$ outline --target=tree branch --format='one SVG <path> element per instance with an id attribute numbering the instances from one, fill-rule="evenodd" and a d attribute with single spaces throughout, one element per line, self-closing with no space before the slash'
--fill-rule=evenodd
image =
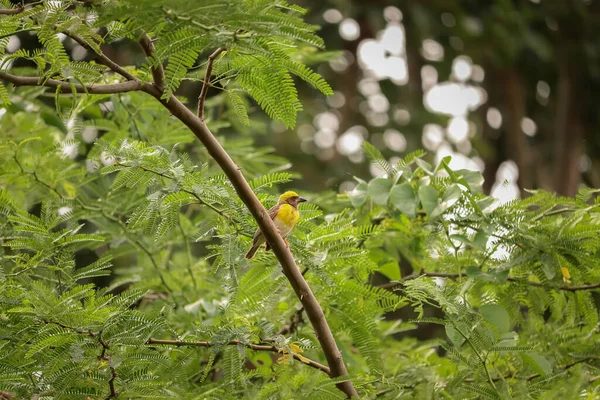
<path id="1" fill-rule="evenodd" d="M 209 80 L 212 73 L 213 66 L 214 60 L 226 49 L 222 48 L 218 48 L 208 57 L 208 61 L 206 71 L 204 78 L 202 88 L 198 100 L 198 105 L 197 116 L 204 122 L 204 104 L 205 100 L 208 90 L 209 84 Z"/>
<path id="2" fill-rule="evenodd" d="M 171 113 L 188 127 L 202 143 L 211 157 L 217 162 L 228 178 L 241 199 L 251 212 L 281 265 L 285 275 L 303 306 L 310 321 L 325 355 L 333 377 L 339 377 L 348 375 L 341 353 L 337 346 L 322 309 L 318 301 L 298 268 L 292 255 L 267 212 L 250 187 L 237 166 L 208 128 L 202 119 L 192 113 L 186 106 L 173 96 L 168 99 L 162 99 L 162 93 L 152 85 L 144 84 L 142 90 L 154 97 L 164 105 Z M 349 397 L 359 397 L 357 392 L 350 380 L 335 385 Z"/>
<path id="3" fill-rule="evenodd" d="M 305 309 L 301 308 L 295 312 L 290 319 L 290 322 L 277 332 L 278 335 L 281 335 L 292 334 L 297 331 L 298 327 L 299 324 L 303 322 L 303 314 L 304 310 Z"/>
<path id="4" fill-rule="evenodd" d="M 145 343 L 150 344 L 164 345 L 185 346 L 212 347 L 215 345 L 206 341 L 195 341 L 191 342 L 172 340 L 155 339 L 151 338 Z M 256 351 L 264 351 L 278 353 L 282 353 L 283 349 L 279 348 L 274 345 L 245 344 L 238 340 L 232 340 L 226 344 L 229 345 L 241 345 Z M 331 376 L 330 368 L 317 362 L 296 354 L 292 353 L 294 359 L 319 370 Z"/>
<path id="5" fill-rule="evenodd" d="M 96 50 L 80 37 L 69 32 L 65 31 L 64 33 L 80 45 L 85 48 L 89 51 L 95 54 L 96 60 L 100 63 L 106 66 L 111 70 L 127 79 L 129 81 L 135 81 L 141 84 L 141 80 L 128 72 L 101 52 L 97 52 Z"/>
<path id="6" fill-rule="evenodd" d="M 98 343 L 102 346 L 102 350 L 98 358 L 99 359 L 107 361 L 111 374 L 111 377 L 108 381 L 109 388 L 110 392 L 106 399 L 119 397 L 114 383 L 118 375 L 116 372 L 114 367 L 110 365 L 110 360 L 111 356 L 105 353 L 111 348 L 101 337 L 102 331 L 96 333 L 89 330 L 81 329 L 55 321 L 46 320 L 45 318 L 41 320 L 46 324 L 53 324 L 72 331 L 77 334 L 88 335 L 93 338 L 97 339 Z"/>
<path id="7" fill-rule="evenodd" d="M 600 360 L 600 356 L 587 356 L 577 360 L 573 361 L 563 366 L 557 367 L 562 370 L 565 371 L 579 364 L 587 361 L 596 360 Z M 494 382 L 502 381 L 507 379 L 518 378 L 515 374 L 510 374 L 506 376 L 493 378 Z M 535 374 L 531 375 L 521 378 L 527 381 L 530 381 L 541 376 L 540 372 Z M 463 381 L 468 383 L 475 382 L 475 378 L 465 378 Z M 590 381 L 591 384 L 594 380 L 592 377 Z"/>
<path id="8" fill-rule="evenodd" d="M 75 84 L 68 82 L 51 79 L 42 81 L 37 77 L 23 77 L 2 72 L 0 72 L 0 80 L 4 80 L 11 83 L 16 86 L 34 86 L 54 88 L 59 90 L 63 93 L 72 93 L 74 88 L 76 93 L 99 94 L 111 94 L 129 92 L 140 90 L 142 86 L 141 81 L 130 81 L 114 84 L 87 85 Z"/>
<path id="9" fill-rule="evenodd" d="M 10 9 L 0 9 L 0 15 L 13 15 L 18 14 L 24 11 L 24 9 L 21 5 L 16 8 Z"/>
<path id="10" fill-rule="evenodd" d="M 140 44 L 146 56 L 149 60 L 151 67 L 151 71 L 153 78 L 154 84 L 160 92 L 164 92 L 164 72 L 163 67 L 159 60 L 152 60 L 153 55 L 155 50 L 154 41 L 150 38 L 148 34 L 144 33 L 140 40 Z"/>
<path id="11" fill-rule="evenodd" d="M 15 400 L 15 398 L 9 393 L 5 391 L 0 390 L 0 400 Z M 2 11 L 1 9 L 0 11 Z"/>
<path id="12" fill-rule="evenodd" d="M 376 286 L 385 289 L 391 289 L 396 287 L 403 286 L 404 281 L 415 279 L 421 276 L 446 278 L 451 279 L 458 279 L 456 278 L 467 276 L 466 273 L 454 273 L 428 272 L 422 271 L 417 273 L 413 273 L 404 277 L 399 281 L 390 282 Z M 591 284 L 587 284 L 579 286 L 557 286 L 559 287 L 545 285 L 538 282 L 530 281 L 525 278 L 520 278 L 508 276 L 507 280 L 513 282 L 519 282 L 526 283 L 531 286 L 568 291 L 592 290 L 600 288 L 600 283 Z"/>

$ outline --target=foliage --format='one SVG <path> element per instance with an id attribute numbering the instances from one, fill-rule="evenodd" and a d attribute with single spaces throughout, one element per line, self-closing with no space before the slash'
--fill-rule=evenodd
<path id="1" fill-rule="evenodd" d="M 0 388 L 14 397 L 81 398 L 344 398 L 334 385 L 347 377 L 331 379 L 322 371 L 325 361 L 313 331 L 271 252 L 260 252 L 250 261 L 243 258 L 257 225 L 229 182 L 193 136 L 155 100 L 141 93 L 50 96 L 42 88 L 8 88 L 3 96 L 10 101 L 0 118 Z M 482 175 L 475 171 L 449 169 L 447 158 L 433 168 L 419 151 L 392 165 L 367 143 L 364 151 L 387 173 L 368 182 L 359 179 L 354 191 L 339 197 L 307 193 L 312 202 L 300 204 L 301 219 L 289 240 L 295 259 L 322 305 L 356 387 L 364 398 L 507 398 L 598 397 L 600 338 L 597 303 L 599 209 L 593 191 L 582 191 L 576 199 L 558 198 L 543 191 L 503 206 L 481 192 Z M 208 121 L 267 208 L 276 203 L 277 195 L 298 176 L 286 171 L 290 164 L 229 128 L 246 124 L 250 130 L 260 129 L 248 115 L 246 92 L 271 116 L 292 127 L 300 107 L 290 73 L 298 76 L 327 94 L 330 87 L 303 64 L 301 46 L 323 44 L 299 16 L 304 10 L 280 1 L 204 1 L 159 2 L 147 0 L 134 2 L 100 1 L 97 8 L 77 2 L 41 2 L 15 16 L 2 16 L 2 35 L 24 28 L 35 31 L 44 49 L 7 55 L 5 61 L 24 57 L 36 63 L 36 76 L 78 83 L 105 83 L 114 78 L 93 62 L 72 62 L 56 34 L 64 30 L 80 36 L 92 48 L 124 38 L 137 40 L 144 31 L 157 38 L 155 56 L 129 72 L 149 82 L 152 68 L 165 64 L 165 99 L 185 80 L 201 80 L 199 56 L 222 46 L 228 51 L 216 60 L 215 73 L 222 92 L 208 100 L 207 107 L 221 113 Z M 443 334 L 425 342 L 404 335 L 422 327 L 443 326 Z M 385 319 L 404 311 L 413 321 Z M 383 275 L 392 282 L 379 287 L 373 282 Z M 106 36 L 98 36 L 95 27 L 109 27 Z"/>

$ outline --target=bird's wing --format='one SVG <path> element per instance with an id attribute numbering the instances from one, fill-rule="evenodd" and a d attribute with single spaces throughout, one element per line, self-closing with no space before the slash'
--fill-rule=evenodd
<path id="1" fill-rule="evenodd" d="M 269 209 L 268 212 L 269 217 L 270 217 L 273 221 L 278 213 L 280 206 L 280 204 L 276 204 L 276 205 Z M 258 239 L 262 236 L 262 232 L 259 227 L 256 231 L 253 238 L 254 239 L 254 243 L 257 243 Z"/>
<path id="2" fill-rule="evenodd" d="M 268 214 L 271 219 L 274 220 L 279 211 L 280 207 L 280 204 L 278 203 L 270 209 L 268 210 Z"/>

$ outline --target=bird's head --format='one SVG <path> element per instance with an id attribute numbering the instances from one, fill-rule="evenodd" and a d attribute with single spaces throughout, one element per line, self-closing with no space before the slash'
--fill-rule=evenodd
<path id="1" fill-rule="evenodd" d="M 291 191 L 287 191 L 280 196 L 279 201 L 280 204 L 287 203 L 295 207 L 297 207 L 299 203 L 307 201 L 307 200 L 301 197 L 295 192 Z"/>

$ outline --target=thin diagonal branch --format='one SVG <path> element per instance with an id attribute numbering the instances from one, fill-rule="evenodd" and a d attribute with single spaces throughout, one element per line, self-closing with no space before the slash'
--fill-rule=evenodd
<path id="1" fill-rule="evenodd" d="M 228 220 L 233 223 L 241 224 L 241 221 L 235 217 L 227 214 L 222 210 L 210 203 L 201 198 L 195 191 L 186 188 L 182 186 L 179 188 L 181 191 L 191 195 L 197 200 L 199 204 L 207 207 Z M 137 165 L 134 167 L 130 165 L 117 162 L 116 165 L 124 166 L 130 168 L 138 168 L 156 175 L 173 181 L 175 178 L 167 174 L 154 170 L 143 165 Z M 240 231 L 238 233 L 244 236 L 248 237 L 252 237 L 252 234 Z"/>
<path id="2" fill-rule="evenodd" d="M 469 345 L 480 361 L 482 365 L 487 377 L 489 382 L 494 389 L 495 390 L 497 390 L 493 379 L 486 364 L 486 359 L 479 353 L 474 345 L 467 335 L 461 331 L 458 326 L 455 325 L 454 328 L 464 339 Z"/>
<path id="3" fill-rule="evenodd" d="M 145 343 L 150 344 L 164 345 L 185 346 L 212 347 L 215 345 L 206 341 L 195 341 L 191 342 L 172 340 L 155 339 L 151 338 Z M 264 345 L 243 343 L 238 340 L 232 340 L 227 343 L 227 345 L 241 345 L 256 351 L 264 351 L 277 353 L 281 353 L 284 351 L 274 345 Z M 319 370 L 329 375 L 331 374 L 330 368 L 317 362 L 296 354 L 292 353 L 294 359 Z"/>
<path id="4" fill-rule="evenodd" d="M 145 54 L 149 60 L 151 67 L 151 71 L 153 78 L 154 84 L 160 92 L 164 92 L 164 72 L 163 67 L 159 60 L 153 59 L 154 51 L 155 51 L 154 40 L 150 38 L 148 34 L 144 33 L 140 40 L 140 44 Z"/>
<path id="5" fill-rule="evenodd" d="M 45 318 L 41 320 L 46 324 L 53 324 L 72 331 L 77 334 L 88 335 L 93 338 L 97 340 L 102 347 L 101 353 L 98 357 L 98 359 L 106 361 L 109 367 L 111 374 L 111 376 L 108 382 L 110 392 L 106 399 L 114 398 L 118 398 L 118 393 L 115 386 L 115 380 L 118 375 L 114 367 L 110 364 L 110 360 L 111 356 L 105 353 L 110 349 L 109 344 L 104 341 L 101 336 L 102 331 L 97 332 L 97 333 L 90 330 L 81 329 L 55 321 L 46 320 Z"/>
<path id="6" fill-rule="evenodd" d="M 202 88 L 198 100 L 198 105 L 197 116 L 204 122 L 204 104 L 205 100 L 208 90 L 210 77 L 212 73 L 213 66 L 214 60 L 226 49 L 222 48 L 217 48 L 208 58 L 207 67 L 203 82 Z"/>
<path id="7" fill-rule="evenodd" d="M 301 308 L 295 312 L 290 319 L 290 322 L 280 329 L 277 333 L 279 335 L 283 335 L 292 334 L 296 332 L 299 324 L 303 323 L 303 316 L 304 308 Z"/>
<path id="8" fill-rule="evenodd" d="M 377 286 L 386 289 L 391 289 L 402 286 L 404 282 L 417 278 L 421 276 L 446 278 L 451 279 L 455 279 L 467 276 L 467 273 L 454 273 L 428 272 L 422 271 L 417 273 L 413 273 L 404 277 L 399 281 L 393 281 Z M 600 283 L 580 285 L 581 286 L 551 286 L 536 282 L 527 280 L 529 279 L 508 276 L 506 281 L 525 283 L 531 286 L 540 287 L 551 289 L 569 291 L 575 292 L 575 291 L 600 289 Z"/>
<path id="9" fill-rule="evenodd" d="M 76 93 L 99 94 L 111 94 L 129 92 L 140 90 L 142 86 L 141 81 L 130 81 L 114 84 L 84 85 L 51 79 L 43 81 L 38 77 L 25 77 L 9 74 L 4 72 L 0 72 L 0 80 L 4 80 L 11 83 L 16 86 L 29 86 L 48 87 L 60 90 L 63 93 L 72 93 L 74 89 Z"/>
<path id="10" fill-rule="evenodd" d="M 590 355 L 577 360 L 571 362 L 562 366 L 556 367 L 564 371 L 565 371 L 581 363 L 594 360 L 600 360 L 600 356 L 596 356 Z M 500 381 L 514 378 L 519 379 L 515 374 L 510 374 L 505 376 L 493 378 L 494 383 Z M 531 375 L 520 378 L 527 381 L 531 381 L 543 375 L 539 374 L 541 373 L 538 373 Z M 475 378 L 465 378 L 463 381 L 468 383 L 475 382 Z M 592 377 L 590 381 L 591 384 L 594 380 Z"/>
<path id="11" fill-rule="evenodd" d="M 111 70 L 127 79 L 128 81 L 132 81 L 141 82 L 140 78 L 137 78 L 130 73 L 124 69 L 101 52 L 97 52 L 93 47 L 80 37 L 67 31 L 63 32 L 64 33 L 80 45 L 95 55 L 97 61 L 102 64 L 106 66 Z"/>
<path id="12" fill-rule="evenodd" d="M 20 34 L 20 33 L 31 32 L 39 30 L 38 28 L 26 28 L 15 31 L 13 31 L 0 35 L 0 39 L 2 39 L 8 37 L 9 37 Z"/>

